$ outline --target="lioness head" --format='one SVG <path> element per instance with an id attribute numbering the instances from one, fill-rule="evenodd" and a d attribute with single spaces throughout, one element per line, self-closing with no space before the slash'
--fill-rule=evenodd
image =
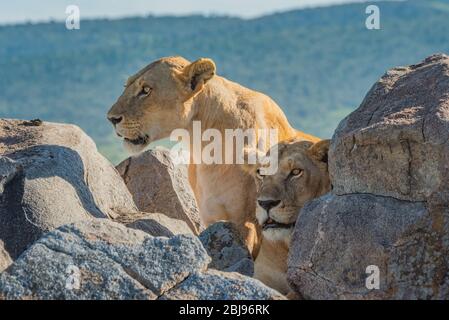
<path id="1" fill-rule="evenodd" d="M 329 146 L 329 140 L 323 140 L 316 143 L 305 141 L 294 141 L 282 142 L 278 144 L 278 168 L 276 174 L 263 176 L 260 166 L 253 167 L 252 171 L 255 178 L 257 191 L 257 206 L 256 213 L 257 219 L 263 231 L 263 237 L 273 241 L 284 241 L 288 243 L 300 210 L 307 201 L 327 193 L 331 187 L 328 172 L 327 157 Z"/>
<path id="2" fill-rule="evenodd" d="M 158 60 L 152 63 L 133 76 L 129 78 L 125 86 L 125 90 L 108 112 L 107 118 L 113 125 L 118 136 L 123 137 L 125 147 L 132 152 L 138 152 L 151 142 L 169 136 L 174 129 L 185 128 L 188 124 L 192 117 L 191 99 L 202 90 L 207 81 L 215 75 L 216 68 L 214 62 L 209 59 L 200 59 L 192 63 L 181 57 L 170 57 Z"/>

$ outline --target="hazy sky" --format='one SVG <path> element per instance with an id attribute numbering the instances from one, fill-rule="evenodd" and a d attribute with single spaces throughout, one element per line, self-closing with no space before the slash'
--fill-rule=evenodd
<path id="1" fill-rule="evenodd" d="M 81 18 L 104 17 L 114 17 L 129 16 L 153 14 L 158 15 L 162 14 L 183 15 L 192 13 L 213 14 L 225 14 L 246 17 L 253 17 L 277 11 L 284 11 L 289 9 L 349 2 L 359 2 L 364 0 L 1 0 L 0 9 L 0 24 L 30 21 L 46 21 L 50 19 L 65 20 L 65 8 L 69 5 L 78 5 L 81 13 Z"/>

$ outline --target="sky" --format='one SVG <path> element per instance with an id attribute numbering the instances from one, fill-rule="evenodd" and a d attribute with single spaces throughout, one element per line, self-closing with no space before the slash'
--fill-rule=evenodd
<path id="1" fill-rule="evenodd" d="M 246 18 L 255 17 L 275 12 L 298 8 L 311 7 L 351 2 L 361 2 L 365 0 L 11 0 L 1 0 L 0 9 L 0 24 L 7 24 L 29 22 L 38 22 L 52 20 L 66 20 L 65 8 L 69 5 L 77 5 L 80 10 L 81 19 L 100 17 L 117 18 L 127 16 L 144 16 L 149 14 L 158 15 L 186 15 L 194 13 L 199 13 L 207 15 L 213 14 L 239 16 Z"/>

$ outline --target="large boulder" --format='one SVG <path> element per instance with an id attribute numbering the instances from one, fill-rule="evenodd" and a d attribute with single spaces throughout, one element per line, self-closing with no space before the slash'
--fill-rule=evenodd
<path id="1" fill-rule="evenodd" d="M 447 193 L 449 189 L 449 58 L 445 55 L 436 55 L 428 58 L 419 64 L 390 70 L 374 85 L 358 109 L 341 122 L 334 135 L 329 153 L 329 169 L 335 194 L 368 193 L 394 197 L 398 199 L 413 201 L 426 201 L 430 196 L 440 192 Z"/>
<path id="2" fill-rule="evenodd" d="M 225 273 L 207 269 L 210 259 L 198 238 L 192 235 L 178 235 L 171 238 L 153 237 L 142 231 L 128 228 L 118 223 L 105 219 L 91 219 L 93 220 L 64 226 L 47 234 L 35 243 L 16 260 L 13 265 L 0 275 L 0 299 L 174 299 L 182 297 L 193 299 L 283 299 L 281 295 L 256 280 L 231 273 Z"/>
<path id="3" fill-rule="evenodd" d="M 432 230 L 431 222 L 424 203 L 416 203 L 366 194 L 341 196 L 327 195 L 306 205 L 302 211 L 292 240 L 293 246 L 290 252 L 289 265 L 289 275 L 290 283 L 296 292 L 302 293 L 305 298 L 316 299 L 379 299 L 442 298 L 449 293 L 449 282 L 438 284 L 437 280 L 443 280 L 449 261 L 448 256 L 440 256 L 439 243 L 439 234 Z M 377 266 L 380 272 L 379 277 L 380 290 L 369 290 L 366 286 L 366 280 L 370 274 L 366 268 L 372 265 Z M 435 286 L 445 286 L 444 290 L 433 292 Z"/>
<path id="4" fill-rule="evenodd" d="M 117 169 L 124 180 L 134 200 L 140 211 L 147 212 L 157 212 L 165 214 L 169 217 L 185 221 L 195 234 L 199 234 L 203 229 L 194 195 L 189 183 L 186 165 L 179 164 L 175 164 L 171 158 L 169 150 L 161 149 L 150 150 L 129 158 L 125 160 L 117 166 Z"/>
<path id="5" fill-rule="evenodd" d="M 332 193 L 313 201 L 304 207 L 299 216 L 294 232 L 288 265 L 288 279 L 291 286 L 306 298 L 317 299 L 449 299 L 449 56 L 435 54 L 419 64 L 390 70 L 374 85 L 359 108 L 341 122 L 333 137 L 329 154 L 329 171 L 334 188 Z"/>
<path id="6" fill-rule="evenodd" d="M 26 248 L 44 233 L 65 224 L 86 219 L 114 217 L 123 212 L 136 212 L 137 209 L 130 194 L 116 170 L 104 157 L 99 154 L 93 141 L 81 130 L 73 125 L 49 123 L 40 121 L 0 120 L 0 192 L 0 237 L 6 250 L 13 259 L 17 258 Z"/>
<path id="7" fill-rule="evenodd" d="M 254 263 L 251 255 L 239 231 L 233 223 L 221 221 L 211 225 L 200 234 L 199 237 L 208 254 L 213 259 L 209 265 L 210 268 L 228 272 L 237 272 L 244 275 L 253 277 L 254 271 Z"/>

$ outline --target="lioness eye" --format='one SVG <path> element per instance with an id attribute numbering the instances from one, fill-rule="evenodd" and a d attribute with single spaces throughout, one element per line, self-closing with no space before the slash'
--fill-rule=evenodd
<path id="1" fill-rule="evenodd" d="M 257 169 L 256 172 L 256 174 L 259 179 L 263 179 L 264 175 L 262 175 L 260 169 Z"/>
<path id="2" fill-rule="evenodd" d="M 291 175 L 294 176 L 299 176 L 301 175 L 303 171 L 301 169 L 295 168 L 297 169 L 293 169 L 291 172 Z"/>
<path id="3" fill-rule="evenodd" d="M 151 88 L 148 86 L 143 86 L 141 91 L 139 92 L 139 96 L 146 96 L 151 92 Z"/>

